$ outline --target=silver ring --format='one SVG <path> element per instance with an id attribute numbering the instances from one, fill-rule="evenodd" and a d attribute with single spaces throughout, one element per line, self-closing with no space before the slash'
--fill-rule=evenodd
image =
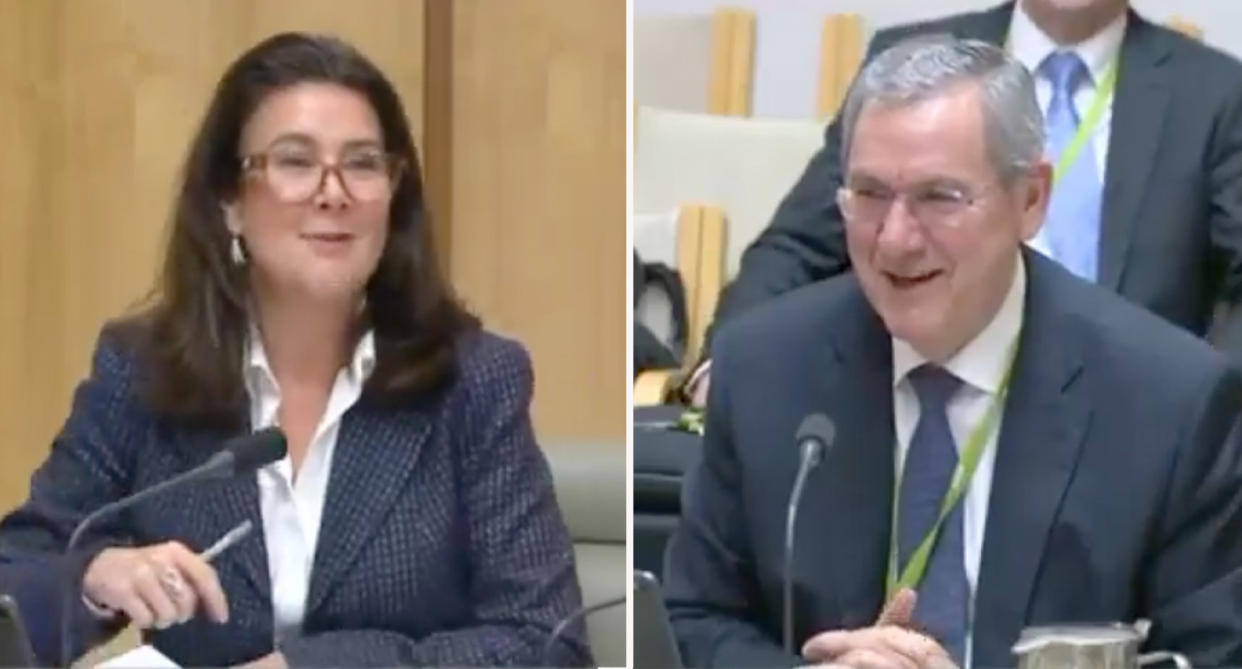
<path id="1" fill-rule="evenodd" d="M 180 599 L 184 595 L 186 587 L 185 583 L 179 571 L 172 567 L 165 567 L 158 572 L 158 579 L 161 585 L 167 593 L 175 599 Z"/>

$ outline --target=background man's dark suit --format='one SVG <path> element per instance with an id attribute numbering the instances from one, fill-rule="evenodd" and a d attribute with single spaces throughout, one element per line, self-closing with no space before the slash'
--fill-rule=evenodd
<path id="1" fill-rule="evenodd" d="M 1151 23 L 1131 12 L 1121 54 L 1106 167 L 1101 223 L 1099 283 L 1197 334 L 1203 335 L 1211 323 L 1215 303 L 1222 300 L 1234 306 L 1242 299 L 1242 63 L 1187 37 Z M 739 275 L 723 296 L 715 316 L 718 323 L 779 293 L 844 272 L 849 265 L 835 192 L 841 181 L 840 126 L 836 121 L 827 128 L 825 145 L 812 159 L 802 177 L 777 210 L 773 221 L 744 254 Z M 1002 44 L 1010 24 L 1014 2 L 990 10 L 880 31 L 870 43 L 867 60 L 900 40 L 919 34 L 945 33 Z M 1234 360 L 1242 363 L 1242 309 L 1235 306 L 1218 338 Z"/>
<path id="2" fill-rule="evenodd" d="M 1083 284 L 1051 261 L 1027 251 L 1028 284 L 1021 343 L 999 439 L 975 604 L 974 667 L 1013 666 L 1009 649 L 1024 624 L 1152 618 L 1151 646 L 1184 651 L 1197 666 L 1242 665 L 1242 451 L 1230 433 L 1242 401 L 1242 379 L 1226 358 L 1192 336 L 1094 286 Z M 804 415 L 825 411 L 837 424 L 836 443 L 809 477 L 801 507 L 794 572 L 797 645 L 821 631 L 870 625 L 881 609 L 895 478 L 891 340 L 851 273 L 777 297 L 739 316 L 721 331 L 716 346 L 703 458 L 683 488 L 683 521 L 670 543 L 665 588 L 677 636 L 690 663 L 731 666 L 797 664 L 780 650 L 783 537 L 786 505 L 799 460 L 792 437 Z"/>

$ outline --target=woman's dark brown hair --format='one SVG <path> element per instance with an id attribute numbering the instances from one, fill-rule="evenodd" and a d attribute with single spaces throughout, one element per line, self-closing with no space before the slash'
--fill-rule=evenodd
<path id="1" fill-rule="evenodd" d="M 171 229 L 162 274 L 148 309 L 142 315 L 143 394 L 150 406 L 160 413 L 234 426 L 244 414 L 245 396 L 241 359 L 249 326 L 247 271 L 229 261 L 230 240 L 220 204 L 233 199 L 241 185 L 240 142 L 243 127 L 264 99 L 273 92 L 302 82 L 326 82 L 342 85 L 365 96 L 379 119 L 385 149 L 403 164 L 394 187 L 389 216 L 389 234 L 376 271 L 365 286 L 367 315 L 375 336 L 377 363 L 365 392 L 390 397 L 422 393 L 441 386 L 453 377 L 457 338 L 478 327 L 478 321 L 458 304 L 438 265 L 424 201 L 418 160 L 399 95 L 378 68 L 351 46 L 333 37 L 284 32 L 264 40 L 241 56 L 223 76 L 187 156 L 171 221 Z"/>

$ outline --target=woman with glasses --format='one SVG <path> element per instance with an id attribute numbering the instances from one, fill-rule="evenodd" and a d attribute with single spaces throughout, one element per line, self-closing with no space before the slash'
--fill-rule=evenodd
<path id="1" fill-rule="evenodd" d="M 255 46 L 231 66 L 220 82 L 187 157 L 172 217 L 170 240 L 158 289 L 146 309 L 103 328 L 89 377 L 77 390 L 70 416 L 32 480 L 29 500 L 0 523 L 0 588 L 15 592 L 42 661 L 65 662 L 132 623 L 166 656 L 188 666 L 567 665 L 590 663 L 582 626 L 573 624 L 554 640 L 553 627 L 581 604 L 570 541 L 554 497 L 549 471 L 534 439 L 529 414 L 533 375 L 523 347 L 487 333 L 457 302 L 438 265 L 424 204 L 418 160 L 399 97 L 381 72 L 352 47 L 330 37 L 282 33 Z M 277 426 L 287 438 L 287 456 L 256 471 L 193 483 L 102 522 L 67 553 L 67 539 L 87 513 L 207 462 L 230 437 Z M 203 552 L 223 536 L 244 534 L 247 520 L 254 531 L 220 551 Z M 69 615 L 69 635 L 55 635 L 61 614 Z"/>

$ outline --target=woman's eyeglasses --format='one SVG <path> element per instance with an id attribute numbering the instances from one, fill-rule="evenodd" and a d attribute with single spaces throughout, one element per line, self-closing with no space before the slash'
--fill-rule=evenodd
<path id="1" fill-rule="evenodd" d="M 331 163 L 323 161 L 310 151 L 278 148 L 245 156 L 240 163 L 244 172 L 261 175 L 276 198 L 287 203 L 299 203 L 310 199 L 324 187 L 329 173 L 333 174 L 351 199 L 358 202 L 370 202 L 383 199 L 390 196 L 402 167 L 400 159 L 384 152 L 370 149 L 343 154 L 338 161 Z"/>

